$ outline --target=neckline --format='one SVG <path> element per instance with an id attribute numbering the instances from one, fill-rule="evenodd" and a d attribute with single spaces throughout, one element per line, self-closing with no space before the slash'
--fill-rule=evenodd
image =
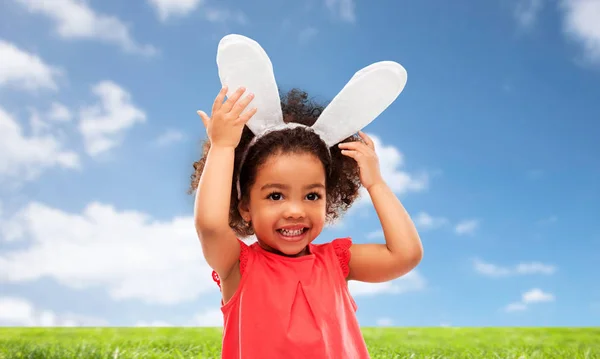
<path id="1" fill-rule="evenodd" d="M 256 241 L 254 244 L 260 252 L 269 257 L 280 260 L 296 262 L 308 260 L 311 260 L 315 258 L 314 250 L 314 246 L 311 242 L 307 246 L 309 250 L 309 254 L 297 257 L 291 257 L 273 253 L 265 249 Z"/>

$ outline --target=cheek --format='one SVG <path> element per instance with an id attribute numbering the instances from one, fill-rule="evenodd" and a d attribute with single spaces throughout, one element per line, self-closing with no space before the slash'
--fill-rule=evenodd
<path id="1" fill-rule="evenodd" d="M 268 205 L 263 203 L 257 202 L 260 204 L 255 205 L 250 208 L 250 214 L 254 224 L 257 225 L 262 226 L 266 225 L 270 222 L 276 221 L 280 215 L 280 212 L 277 206 L 272 205 Z"/>
<path id="2" fill-rule="evenodd" d="M 311 219 L 313 220 L 314 224 L 322 224 L 325 222 L 326 216 L 326 205 L 324 201 L 318 203 L 313 206 L 311 206 L 310 211 L 309 211 Z"/>

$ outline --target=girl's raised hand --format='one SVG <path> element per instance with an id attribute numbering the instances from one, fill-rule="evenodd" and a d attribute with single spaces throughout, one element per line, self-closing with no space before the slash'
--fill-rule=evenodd
<path id="1" fill-rule="evenodd" d="M 243 114 L 242 113 L 255 96 L 253 94 L 249 94 L 240 100 L 246 89 L 242 87 L 235 92 L 223 103 L 228 88 L 224 86 L 215 99 L 213 104 L 211 117 L 208 117 L 206 113 L 202 111 L 197 111 L 202 120 L 205 127 L 212 146 L 227 147 L 235 148 L 239 143 L 244 126 L 256 112 L 256 108 L 251 109 Z"/>
<path id="2" fill-rule="evenodd" d="M 375 151 L 374 141 L 363 132 L 359 130 L 359 135 L 363 141 L 357 141 L 341 143 L 337 146 L 341 149 L 341 153 L 356 160 L 359 167 L 361 183 L 368 191 L 373 185 L 384 182 L 380 170 L 378 157 Z"/>

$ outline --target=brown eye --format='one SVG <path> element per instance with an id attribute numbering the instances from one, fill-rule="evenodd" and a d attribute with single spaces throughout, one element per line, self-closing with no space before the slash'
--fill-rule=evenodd
<path id="1" fill-rule="evenodd" d="M 281 199 L 282 196 L 281 193 L 275 192 L 271 193 L 266 197 L 269 199 L 277 201 Z"/>
<path id="2" fill-rule="evenodd" d="M 310 201 L 315 201 L 321 198 L 321 195 L 317 193 L 311 193 L 307 195 L 307 199 Z"/>

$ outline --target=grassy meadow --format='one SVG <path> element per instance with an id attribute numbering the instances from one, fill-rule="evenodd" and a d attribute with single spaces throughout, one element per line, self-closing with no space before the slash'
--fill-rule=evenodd
<path id="1" fill-rule="evenodd" d="M 510 358 L 518 359 L 541 358 L 600 358 L 600 328 L 393 328 L 363 328 L 364 334 L 372 359 L 415 358 Z M 59 359 L 82 358 L 88 359 L 105 358 L 220 358 L 221 329 L 216 328 L 0 328 L 0 359 L 17 358 L 38 358 Z"/>

